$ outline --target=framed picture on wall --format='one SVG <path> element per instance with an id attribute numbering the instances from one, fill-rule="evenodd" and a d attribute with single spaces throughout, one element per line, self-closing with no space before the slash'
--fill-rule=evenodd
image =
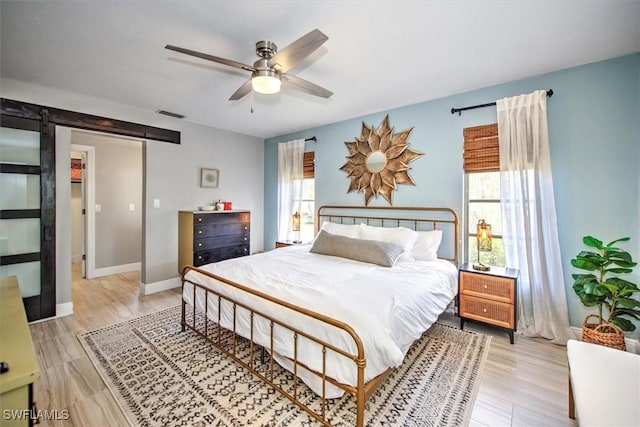
<path id="1" fill-rule="evenodd" d="M 201 168 L 200 182 L 200 186 L 204 188 L 218 188 L 219 184 L 219 170 L 206 168 Z"/>

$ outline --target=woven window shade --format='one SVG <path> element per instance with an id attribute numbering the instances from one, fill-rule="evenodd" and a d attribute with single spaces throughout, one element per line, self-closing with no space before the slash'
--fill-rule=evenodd
<path id="1" fill-rule="evenodd" d="M 500 171 L 500 165 L 498 135 L 498 128 L 497 124 L 483 125 L 464 129 L 464 160 L 463 164 L 465 173 Z"/>
<path id="2" fill-rule="evenodd" d="M 310 178 L 314 178 L 314 174 L 315 152 L 305 152 L 303 160 L 303 178 L 306 179 Z"/>

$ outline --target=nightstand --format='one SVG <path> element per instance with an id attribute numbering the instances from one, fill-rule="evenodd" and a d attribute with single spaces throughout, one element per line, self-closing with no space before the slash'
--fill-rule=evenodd
<path id="1" fill-rule="evenodd" d="M 284 240 L 280 241 L 276 241 L 275 243 L 275 247 L 276 249 L 278 248 L 287 247 L 295 244 L 297 244 L 290 240 Z"/>
<path id="2" fill-rule="evenodd" d="M 459 267 L 459 282 L 458 303 L 461 330 L 466 320 L 470 320 L 502 328 L 508 330 L 511 344 L 514 344 L 514 333 L 516 329 L 517 289 L 517 281 L 519 274 L 519 270 L 510 268 L 493 267 L 488 271 L 473 270 L 471 263 L 467 263 Z"/>

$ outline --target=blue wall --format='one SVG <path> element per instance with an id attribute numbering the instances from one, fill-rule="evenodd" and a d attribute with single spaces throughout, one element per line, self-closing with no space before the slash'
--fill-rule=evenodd
<path id="1" fill-rule="evenodd" d="M 345 173 L 338 169 L 344 164 L 347 151 L 343 141 L 351 141 L 360 134 L 362 121 L 377 127 L 387 113 L 396 132 L 414 126 L 413 133 L 409 140 L 411 149 L 426 154 L 410 164 L 415 186 L 400 185 L 394 193 L 394 206 L 409 206 L 416 205 L 453 207 L 460 215 L 463 210 L 462 132 L 465 127 L 497 122 L 496 108 L 485 108 L 465 112 L 460 116 L 450 114 L 450 108 L 479 104 L 541 89 L 554 89 L 554 96 L 548 100 L 548 118 L 555 194 L 560 241 L 571 324 L 578 327 L 587 313 L 571 289 L 571 273 L 575 272 L 568 261 L 583 248 L 581 240 L 583 235 L 591 234 L 606 241 L 629 235 L 633 240 L 624 246 L 636 259 L 640 257 L 640 147 L 640 53 L 573 68 L 449 97 L 381 112 L 295 133 L 265 140 L 265 192 L 264 237 L 266 249 L 276 240 L 277 142 L 316 136 L 318 143 L 307 142 L 307 151 L 316 151 L 316 206 L 329 204 L 364 205 L 363 193 L 346 193 L 349 183 Z M 388 204 L 381 198 L 375 199 L 369 204 L 384 206 Z M 639 275 L 637 270 L 629 279 L 637 283 Z M 632 336 L 640 336 L 637 330 Z"/>

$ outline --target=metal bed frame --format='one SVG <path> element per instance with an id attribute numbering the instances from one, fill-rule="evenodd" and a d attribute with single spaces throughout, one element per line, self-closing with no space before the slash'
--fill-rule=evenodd
<path id="1" fill-rule="evenodd" d="M 363 343 L 352 327 L 338 320 L 293 304 L 192 266 L 186 266 L 182 273 L 182 309 L 181 322 L 182 330 L 191 329 L 217 348 L 325 426 L 331 425 L 327 416 L 326 384 L 333 384 L 356 398 L 356 427 L 363 427 L 365 419 L 365 403 L 377 387 L 385 380 L 391 368 L 365 383 L 366 358 Z M 323 206 L 318 209 L 316 217 L 316 231 L 324 220 L 346 224 L 356 224 L 360 222 L 387 227 L 411 225 L 414 230 L 435 230 L 438 225 L 451 229 L 449 235 L 454 248 L 450 255 L 443 258 L 458 264 L 459 224 L 457 213 L 449 208 L 417 207 L 377 207 Z M 355 351 L 351 352 L 309 334 L 294 325 L 277 318 L 185 278 L 191 270 L 214 279 L 224 285 L 273 303 L 283 310 L 312 318 L 347 334 L 353 341 Z M 255 324 L 260 321 L 269 323 L 269 345 L 267 349 L 269 356 L 274 352 L 274 328 L 278 327 L 291 332 L 293 337 L 292 348 L 293 358 L 289 358 L 293 368 L 292 392 L 274 382 L 274 359 L 270 357 L 268 363 L 264 363 L 265 347 L 254 343 Z M 319 410 L 307 406 L 298 396 L 298 368 L 304 369 L 322 379 L 322 392 Z M 352 361 L 357 372 L 356 386 L 338 382 L 327 375 L 326 355 L 328 351 Z M 318 372 L 298 360 L 298 341 L 301 337 L 312 341 L 321 347 L 322 369 Z M 248 355 L 242 354 L 237 345 L 237 314 L 243 310 L 249 315 L 249 348 Z M 224 327 L 220 326 L 222 309 L 225 304 L 232 310 L 233 324 L 231 338 L 223 333 Z M 204 294 L 204 321 L 197 321 L 197 291 Z M 186 282 L 193 286 L 193 303 L 189 310 L 184 297 L 184 289 Z M 209 303 L 217 304 L 218 319 L 207 319 Z M 260 350 L 260 361 L 258 365 L 256 350 Z"/>

